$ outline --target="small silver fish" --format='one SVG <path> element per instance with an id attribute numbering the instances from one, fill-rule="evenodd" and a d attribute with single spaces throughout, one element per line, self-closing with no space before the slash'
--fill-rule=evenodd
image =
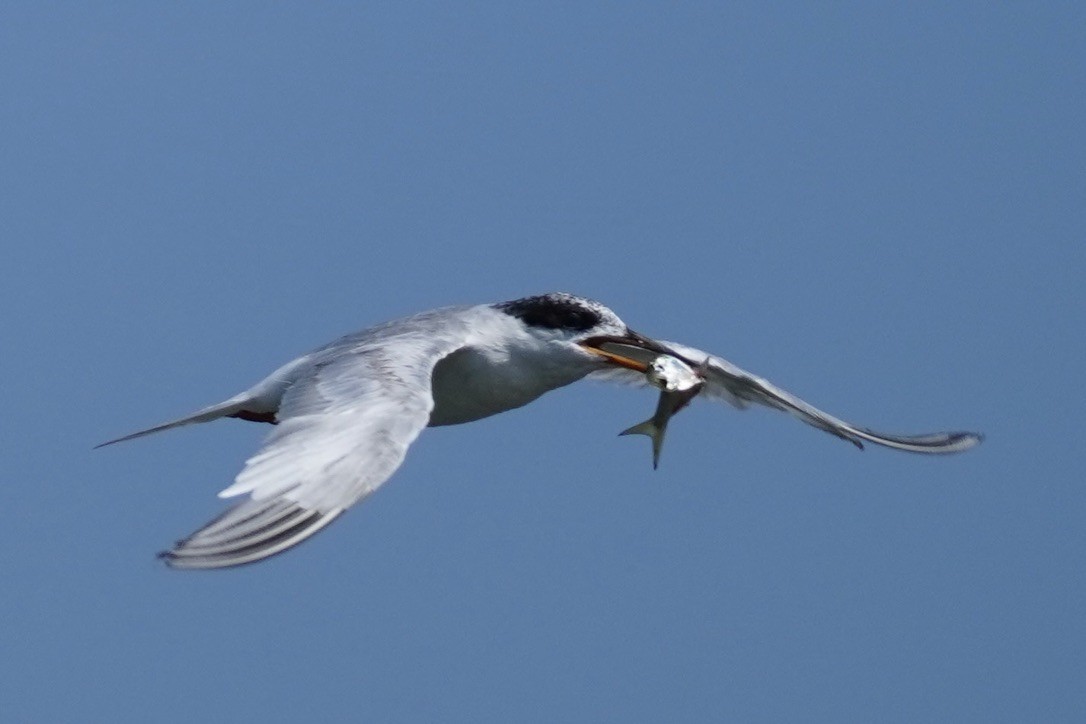
<path id="1" fill-rule="evenodd" d="M 650 383 L 661 390 L 656 409 L 652 417 L 623 431 L 619 435 L 641 434 L 649 436 L 652 440 L 653 454 L 653 468 L 657 468 L 667 425 L 671 417 L 688 404 L 701 390 L 705 383 L 702 368 L 704 364 L 695 369 L 676 358 L 668 355 L 660 355 L 651 362 L 645 372 L 646 377 Z"/>

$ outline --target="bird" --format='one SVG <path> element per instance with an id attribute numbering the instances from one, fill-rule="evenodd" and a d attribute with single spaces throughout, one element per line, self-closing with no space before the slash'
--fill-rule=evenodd
<path id="1" fill-rule="evenodd" d="M 549 293 L 496 303 L 439 308 L 381 324 L 340 338 L 282 366 L 246 391 L 184 417 L 102 443 L 101 447 L 181 426 L 229 417 L 274 425 L 262 446 L 218 497 L 247 496 L 159 556 L 168 566 L 183 569 L 225 568 L 257 562 L 292 548 L 329 525 L 350 507 L 365 499 L 393 475 L 423 428 L 467 423 L 528 404 L 545 393 L 587 377 L 646 386 L 646 369 L 663 354 L 697 368 L 706 381 L 700 394 L 743 410 L 753 403 L 781 410 L 862 449 L 865 442 L 914 453 L 954 453 L 974 447 L 983 437 L 974 432 L 944 432 L 915 435 L 890 435 L 847 423 L 719 357 L 679 343 L 655 340 L 630 329 L 611 309 L 591 299 L 566 293 Z"/>

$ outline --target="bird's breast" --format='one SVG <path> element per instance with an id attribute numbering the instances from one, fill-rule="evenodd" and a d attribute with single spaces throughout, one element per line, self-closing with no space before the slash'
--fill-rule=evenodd
<path id="1" fill-rule="evenodd" d="M 458 424 L 473 421 L 527 404 L 546 392 L 571 383 L 583 377 L 589 371 L 577 365 L 552 364 L 547 359 L 493 353 L 473 348 L 465 348 L 451 354 L 437 363 L 432 374 L 432 390 L 434 405 L 429 422 L 431 426 Z"/>

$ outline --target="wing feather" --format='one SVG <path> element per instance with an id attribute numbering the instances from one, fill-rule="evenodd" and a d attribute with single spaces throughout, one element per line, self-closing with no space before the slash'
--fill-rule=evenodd
<path id="1" fill-rule="evenodd" d="M 966 450 L 981 442 L 984 437 L 976 433 L 961 431 L 928 433 L 917 435 L 897 435 L 884 433 L 853 425 L 814 407 L 800 398 L 745 370 L 721 358 L 682 344 L 662 341 L 663 345 L 693 367 L 705 363 L 706 386 L 701 394 L 724 401 L 740 409 L 756 403 L 790 413 L 808 424 L 849 442 L 862 449 L 865 441 L 900 450 L 919 453 L 951 453 Z M 593 377 L 647 385 L 644 374 L 617 366 L 608 370 L 592 373 Z"/>
<path id="2" fill-rule="evenodd" d="M 447 334 L 445 339 L 415 338 L 325 351 L 291 383 L 283 397 L 277 416 L 279 422 L 259 451 L 249 459 L 233 483 L 219 494 L 222 498 L 248 494 L 249 498 L 234 506 L 160 556 L 171 566 L 181 568 L 220 568 L 254 562 L 286 550 L 316 533 L 384 483 L 400 467 L 408 448 L 428 422 L 433 403 L 430 385 L 432 370 L 437 361 L 460 346 L 461 341 Z"/>

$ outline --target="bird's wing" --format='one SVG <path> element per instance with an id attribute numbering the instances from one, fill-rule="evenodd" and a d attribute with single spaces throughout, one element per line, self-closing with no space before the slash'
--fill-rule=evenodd
<path id="1" fill-rule="evenodd" d="M 221 568 L 253 562 L 288 549 L 322 529 L 353 504 L 365 498 L 389 478 L 401 464 L 409 446 L 427 424 L 433 404 L 430 381 L 434 364 L 464 343 L 451 337 L 446 339 L 408 339 L 399 344 L 357 346 L 327 353 L 299 376 L 285 392 L 277 415 L 278 423 L 260 451 L 248 460 L 233 484 L 218 495 L 228 497 L 249 493 L 249 498 L 231 508 L 162 555 L 169 565 L 180 568 Z"/>
<path id="2" fill-rule="evenodd" d="M 813 426 L 850 442 L 862 449 L 864 441 L 910 452 L 927 453 L 949 453 L 962 451 L 972 447 L 982 440 L 981 434 L 967 432 L 943 432 L 914 435 L 892 435 L 853 425 L 820 410 L 801 399 L 767 381 L 740 368 L 724 359 L 679 343 L 660 341 L 661 345 L 672 351 L 692 367 L 701 366 L 700 371 L 707 381 L 701 394 L 727 402 L 743 410 L 752 402 L 785 411 Z M 642 373 L 616 366 L 592 373 L 591 377 L 637 384 L 649 384 Z M 620 353 L 636 358 L 653 357 L 656 353 L 623 346 Z"/>

